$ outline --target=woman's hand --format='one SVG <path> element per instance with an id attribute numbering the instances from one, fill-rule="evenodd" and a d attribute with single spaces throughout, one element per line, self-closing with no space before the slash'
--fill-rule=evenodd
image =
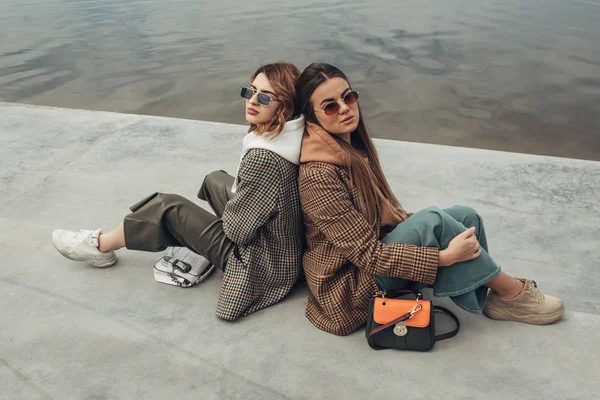
<path id="1" fill-rule="evenodd" d="M 453 238 L 450 242 L 447 249 L 440 251 L 439 256 L 439 265 L 443 267 L 452 265 L 456 263 L 468 261 L 477 258 L 481 253 L 481 248 L 476 236 L 475 235 L 475 228 L 472 227 Z"/>

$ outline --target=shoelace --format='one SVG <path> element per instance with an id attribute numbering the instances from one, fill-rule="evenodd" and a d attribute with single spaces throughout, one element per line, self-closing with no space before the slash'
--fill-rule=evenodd
<path id="1" fill-rule="evenodd" d="M 86 242 L 93 244 L 92 237 L 92 231 L 91 231 L 82 230 L 77 233 L 76 237 L 76 241 L 79 243 Z"/>
<path id="2" fill-rule="evenodd" d="M 537 283 L 535 281 L 531 281 L 533 286 L 529 291 L 530 296 L 541 302 L 545 301 L 544 300 L 544 296 L 541 292 L 537 287 Z"/>

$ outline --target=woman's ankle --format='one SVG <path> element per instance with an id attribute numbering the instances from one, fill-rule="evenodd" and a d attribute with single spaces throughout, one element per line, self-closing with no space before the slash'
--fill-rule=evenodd
<path id="1" fill-rule="evenodd" d="M 98 237 L 98 248 L 101 253 L 107 253 L 113 250 L 112 249 L 109 245 L 109 241 L 104 233 L 100 233 Z"/>
<path id="2" fill-rule="evenodd" d="M 124 232 L 124 225 L 120 224 L 108 233 L 100 233 L 98 240 L 98 248 L 102 253 L 106 253 L 118 250 L 122 248 L 126 247 Z"/>
<path id="3" fill-rule="evenodd" d="M 513 298 L 517 296 L 523 291 L 524 287 L 524 283 L 520 280 L 505 273 L 501 271 L 498 275 L 488 282 L 485 285 L 491 289 L 497 294 L 501 297 L 505 299 L 509 299 Z"/>
<path id="4" fill-rule="evenodd" d="M 496 291 L 503 299 L 507 299 L 508 300 L 512 299 L 516 297 L 523 292 L 525 284 L 521 281 L 518 279 L 514 278 L 514 281 L 512 285 L 501 292 Z"/>

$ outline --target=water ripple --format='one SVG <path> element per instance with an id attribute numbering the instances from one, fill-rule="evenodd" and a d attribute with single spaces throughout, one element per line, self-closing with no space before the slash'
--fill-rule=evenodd
<path id="1" fill-rule="evenodd" d="M 371 0 L 299 0 L 292 2 L 213 0 L 50 0 L 0 1 L 0 23 L 3 41 L 0 46 L 0 101 L 7 101 L 242 123 L 243 117 L 236 96 L 238 87 L 246 82 L 251 72 L 263 62 L 288 59 L 302 68 L 315 59 L 336 64 L 345 71 L 361 94 L 361 103 L 374 136 L 380 137 L 600 160 L 600 45 L 598 41 L 600 2 L 580 0 L 548 0 L 542 5 L 533 2 L 488 0 L 417 1 Z"/>

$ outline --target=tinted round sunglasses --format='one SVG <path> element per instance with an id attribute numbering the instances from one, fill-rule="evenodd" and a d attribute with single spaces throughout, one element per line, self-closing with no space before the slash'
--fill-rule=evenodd
<path id="1" fill-rule="evenodd" d="M 256 93 L 258 93 L 257 101 L 259 105 L 268 106 L 271 102 L 272 101 L 279 101 L 272 96 L 264 93 L 257 92 L 254 90 L 247 87 L 242 87 L 241 90 L 240 94 L 242 98 L 249 100 L 253 98 Z"/>
<path id="2" fill-rule="evenodd" d="M 338 101 L 328 103 L 324 106 L 322 110 L 313 110 L 315 111 L 322 112 L 328 116 L 332 116 L 338 113 L 340 109 L 339 101 Z M 359 96 L 359 92 L 355 91 L 349 91 L 343 96 L 342 100 L 345 104 L 349 106 L 354 104 L 358 102 Z"/>

